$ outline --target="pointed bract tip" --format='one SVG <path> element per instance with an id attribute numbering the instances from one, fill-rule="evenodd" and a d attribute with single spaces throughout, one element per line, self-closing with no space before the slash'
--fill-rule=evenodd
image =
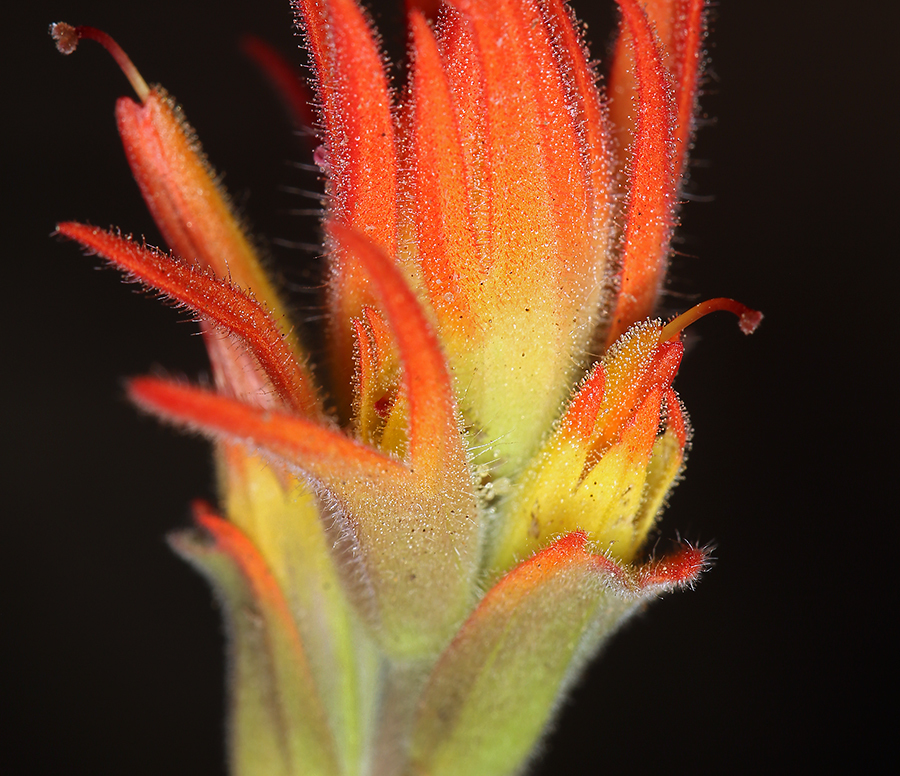
<path id="1" fill-rule="evenodd" d="M 675 553 L 660 560 L 649 564 L 640 570 L 639 583 L 642 589 L 657 588 L 664 590 L 679 587 L 690 587 L 710 564 L 709 553 L 704 549 L 685 544 L 678 549 Z"/>

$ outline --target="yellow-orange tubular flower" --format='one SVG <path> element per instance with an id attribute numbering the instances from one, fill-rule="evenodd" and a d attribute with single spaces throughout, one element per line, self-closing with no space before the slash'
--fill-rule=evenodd
<path id="1" fill-rule="evenodd" d="M 98 29 L 57 24 L 50 31 L 66 54 L 84 37 L 106 45 L 131 80 L 140 102 L 122 97 L 115 110 L 128 161 L 171 255 L 90 226 L 62 222 L 57 231 L 191 310 L 200 321 L 215 377 L 213 389 L 150 377 L 131 380 L 128 393 L 141 408 L 212 439 L 219 464 L 220 518 L 207 503 L 195 505 L 196 528 L 173 536 L 172 546 L 209 578 L 222 602 L 231 638 L 231 763 L 235 774 L 498 775 L 519 772 L 581 666 L 640 602 L 696 580 L 706 555 L 687 545 L 664 560 L 647 561 L 644 547 L 683 463 L 689 424 L 672 384 L 682 359 L 681 330 L 701 314 L 728 309 L 749 334 L 761 315 L 730 299 L 712 299 L 668 323 L 650 319 L 662 288 L 693 119 L 705 30 L 703 0 L 619 0 L 621 23 L 608 96 L 602 94 L 572 13 L 563 0 L 410 0 L 408 88 L 393 92 L 373 27 L 356 0 L 295 0 L 295 10 L 310 56 L 322 135 L 315 157 L 326 177 L 325 249 L 329 259 L 327 385 L 314 380 L 302 340 L 181 112 L 161 86 L 149 87 L 119 47 Z M 297 123 L 306 115 L 305 89 L 264 44 L 251 39 L 245 47 L 279 86 Z"/>

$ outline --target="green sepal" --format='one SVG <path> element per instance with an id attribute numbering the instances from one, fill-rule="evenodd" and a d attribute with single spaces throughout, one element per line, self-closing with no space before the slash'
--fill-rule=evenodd
<path id="1" fill-rule="evenodd" d="M 584 532 L 570 533 L 510 572 L 490 590 L 438 662 L 422 696 L 411 740 L 409 776 L 504 776 L 521 770 L 567 690 L 586 663 L 642 600 L 693 579 L 702 567 L 702 553 L 692 550 L 697 558 L 665 567 L 665 574 L 650 566 L 636 573 L 622 568 L 604 556 L 589 553 Z"/>
<path id="2" fill-rule="evenodd" d="M 333 736 L 342 774 L 358 775 L 364 759 L 364 749 L 374 726 L 381 666 L 380 653 L 348 599 L 332 550 L 333 539 L 329 539 L 322 521 L 320 504 L 309 487 L 290 472 L 245 451 L 241 446 L 223 445 L 219 447 L 220 489 L 227 518 L 259 549 L 283 594 L 299 633 Z"/>
<path id="3" fill-rule="evenodd" d="M 230 702 L 229 739 L 230 772 L 238 776 L 339 776 L 334 742 L 304 648 L 285 599 L 264 559 L 240 529 L 210 513 L 207 507 L 199 504 L 196 510 L 197 529 L 178 532 L 168 538 L 173 549 L 206 577 L 214 589 L 224 613 L 229 646 Z"/>

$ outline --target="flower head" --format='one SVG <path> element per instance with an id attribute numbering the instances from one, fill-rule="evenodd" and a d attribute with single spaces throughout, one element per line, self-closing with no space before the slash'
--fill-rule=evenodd
<path id="1" fill-rule="evenodd" d="M 312 367 L 277 286 L 270 279 L 179 109 L 161 87 L 147 85 L 115 43 L 93 28 L 52 27 L 61 50 L 71 51 L 81 36 L 100 40 L 121 63 L 141 102 L 122 97 L 115 111 L 129 163 L 171 255 L 89 226 L 64 222 L 57 230 L 190 309 L 200 320 L 215 377 L 212 389 L 156 378 L 132 379 L 128 393 L 140 407 L 215 441 L 223 518 L 203 503 L 196 506 L 197 529 L 174 536 L 173 547 L 208 576 L 223 601 L 232 640 L 232 749 L 236 773 L 504 773 L 520 768 L 580 665 L 642 600 L 694 580 L 706 561 L 702 551 L 686 546 L 665 560 L 644 562 L 645 544 L 683 463 L 689 424 L 672 384 L 682 359 L 681 330 L 695 317 L 717 309 L 732 311 L 749 334 L 761 316 L 731 299 L 710 300 L 666 325 L 650 318 L 663 284 L 696 99 L 704 24 L 702 0 L 618 0 L 623 15 L 608 95 L 604 96 L 564 0 L 458 0 L 409 3 L 410 59 L 407 89 L 392 91 L 372 25 L 355 0 L 296 0 L 295 7 L 315 76 L 322 144 L 314 155 L 325 176 L 329 361 Z M 284 95 L 302 117 L 303 88 L 289 82 Z M 285 69 L 257 46 L 256 56 L 285 84 Z"/>

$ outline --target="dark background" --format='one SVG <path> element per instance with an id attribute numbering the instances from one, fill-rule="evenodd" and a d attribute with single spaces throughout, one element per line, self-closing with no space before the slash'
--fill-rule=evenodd
<path id="1" fill-rule="evenodd" d="M 565 708 L 538 773 L 744 773 L 846 766 L 877 773 L 895 714 L 896 670 L 885 658 L 896 650 L 887 629 L 896 619 L 896 476 L 897 332 L 887 301 L 897 290 L 897 92 L 888 33 L 899 21 L 891 3 L 730 2 L 714 9 L 705 112 L 716 120 L 700 134 L 693 190 L 713 200 L 688 203 L 671 288 L 693 297 L 734 296 L 766 312 L 758 334 L 745 340 L 725 317 L 701 322 L 677 383 L 696 430 L 688 471 L 664 519 L 662 537 L 717 543 L 715 566 L 694 592 L 670 596 L 620 634 Z M 186 523 L 189 499 L 213 494 L 207 446 L 138 415 L 123 399 L 121 378 L 160 366 L 195 377 L 206 369 L 200 340 L 184 316 L 122 286 L 118 275 L 49 236 L 57 219 L 115 225 L 159 243 L 121 152 L 112 115 L 114 99 L 130 89 L 101 49 L 88 44 L 69 60 L 57 54 L 45 31 L 50 21 L 98 25 L 117 37 L 150 82 L 162 82 L 183 104 L 210 157 L 261 235 L 288 240 L 315 240 L 315 222 L 284 212 L 307 205 L 283 186 L 314 187 L 315 180 L 284 163 L 304 156 L 271 96 L 236 48 L 241 31 L 257 32 L 289 52 L 294 44 L 287 3 L 58 1 L 13 8 L 3 49 L 3 202 L 4 624 L 8 755 L 19 763 L 9 773 L 222 774 L 223 662 L 219 620 L 205 585 L 166 548 L 164 533 Z M 602 57 L 609 38 L 610 2 L 575 2 L 589 22 L 593 52 Z M 309 254 L 272 242 L 271 251 L 289 282 L 305 284 Z M 403 49 L 397 10 L 375 13 L 389 46 Z M 316 315 L 314 297 L 295 295 L 299 318 Z"/>

